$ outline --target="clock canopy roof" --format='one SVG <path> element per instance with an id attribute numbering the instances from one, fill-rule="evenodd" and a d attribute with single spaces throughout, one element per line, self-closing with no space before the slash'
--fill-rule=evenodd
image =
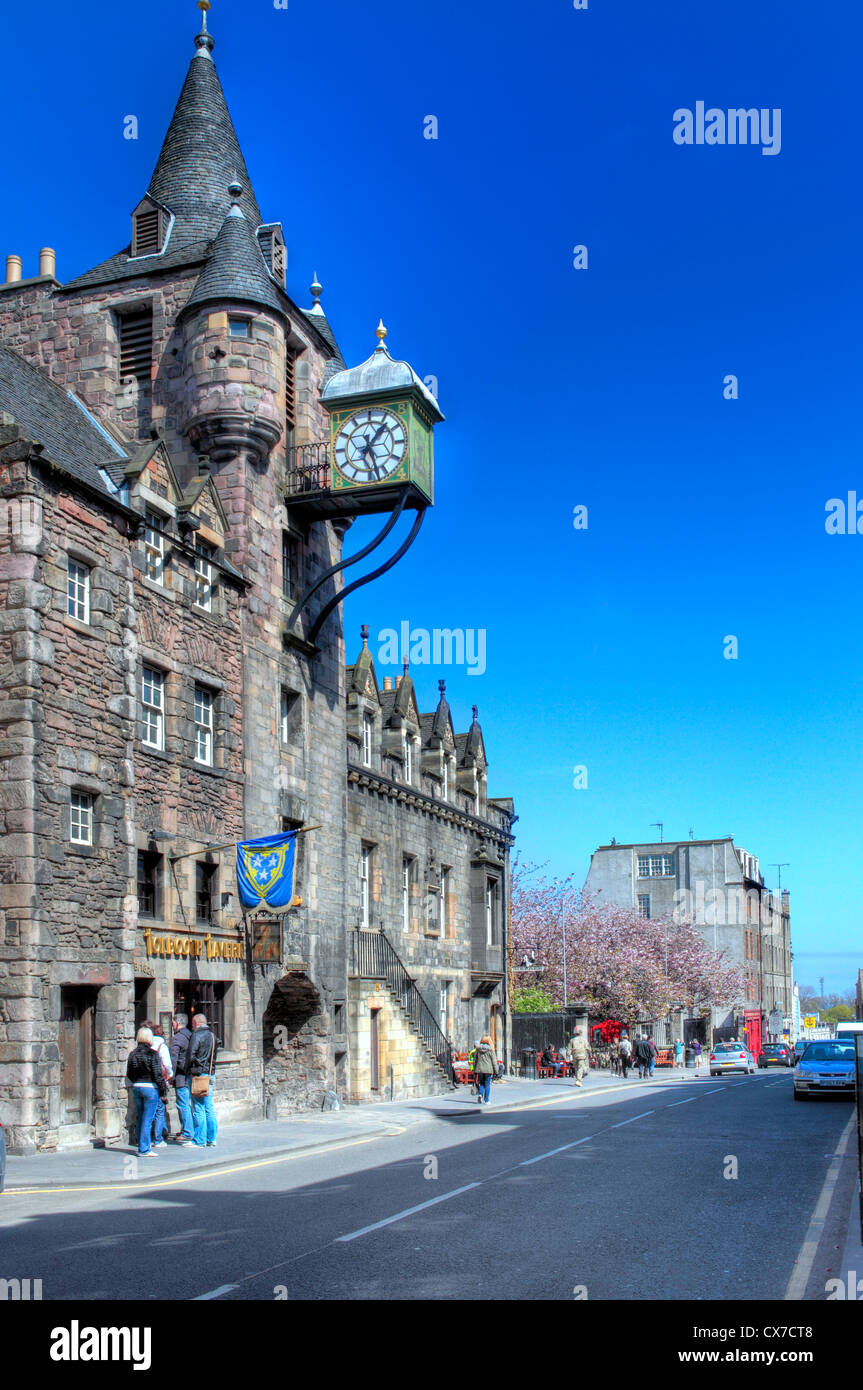
<path id="1" fill-rule="evenodd" d="M 328 405 L 369 397 L 378 398 L 414 390 L 420 395 L 434 422 L 442 421 L 444 417 L 434 396 L 406 361 L 393 359 L 382 341 L 369 358 L 360 365 L 333 373 L 322 391 L 322 400 Z"/>

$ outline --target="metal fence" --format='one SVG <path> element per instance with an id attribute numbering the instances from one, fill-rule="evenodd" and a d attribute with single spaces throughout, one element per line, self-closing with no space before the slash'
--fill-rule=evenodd
<path id="1" fill-rule="evenodd" d="M 432 1052 L 451 1084 L 455 1085 L 450 1044 L 406 969 L 382 929 L 376 932 L 357 929 L 351 933 L 353 945 L 353 973 L 361 978 L 383 978 L 418 1031 L 428 1049 Z"/>

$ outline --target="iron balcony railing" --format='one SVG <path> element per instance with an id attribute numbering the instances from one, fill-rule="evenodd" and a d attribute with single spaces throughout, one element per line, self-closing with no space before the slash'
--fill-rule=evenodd
<path id="1" fill-rule="evenodd" d="M 353 945 L 353 975 L 362 978 L 383 978 L 417 1029 L 430 1052 L 434 1055 L 451 1084 L 455 1085 L 450 1044 L 384 932 L 382 927 L 378 932 L 359 929 L 352 931 Z"/>
<path id="2" fill-rule="evenodd" d="M 289 450 L 286 483 L 287 492 L 291 495 L 329 490 L 330 484 L 330 449 L 329 440 L 297 445 Z"/>

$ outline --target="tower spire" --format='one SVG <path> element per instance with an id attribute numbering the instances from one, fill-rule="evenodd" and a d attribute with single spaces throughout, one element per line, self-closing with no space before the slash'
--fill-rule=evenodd
<path id="1" fill-rule="evenodd" d="M 211 7 L 210 0 L 197 0 L 197 6 L 201 12 L 202 18 L 202 27 L 200 32 L 195 38 L 195 43 L 199 56 L 210 58 L 214 45 L 214 41 L 207 29 L 207 13 Z"/>

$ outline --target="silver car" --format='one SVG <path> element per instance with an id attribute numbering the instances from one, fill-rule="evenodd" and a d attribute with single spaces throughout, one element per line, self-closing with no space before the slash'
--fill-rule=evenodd
<path id="1" fill-rule="evenodd" d="M 709 1057 L 709 1069 L 711 1078 L 729 1072 L 741 1071 L 752 1076 L 756 1073 L 756 1065 L 754 1056 L 745 1046 L 737 1042 L 719 1042 L 714 1045 Z"/>
<path id="2" fill-rule="evenodd" d="M 814 1041 L 808 1045 L 794 1070 L 793 1078 L 794 1100 L 804 1100 L 814 1095 L 838 1093 L 853 1097 L 855 1093 L 855 1050 L 852 1044 L 839 1041 Z"/>

